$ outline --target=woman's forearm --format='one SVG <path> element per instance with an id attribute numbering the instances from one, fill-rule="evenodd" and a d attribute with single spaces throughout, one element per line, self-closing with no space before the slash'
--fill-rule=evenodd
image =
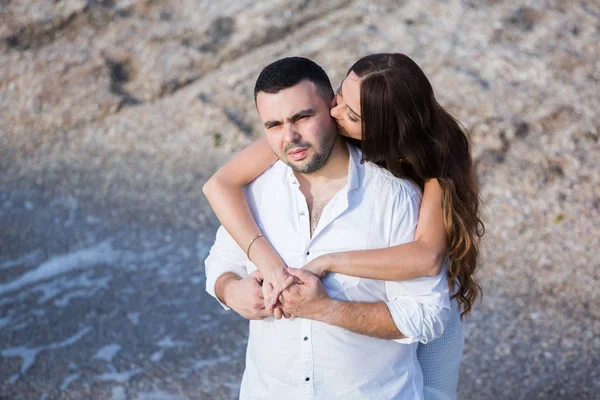
<path id="1" fill-rule="evenodd" d="M 419 240 L 392 247 L 373 250 L 352 251 L 329 254 L 325 256 L 331 258 L 328 262 L 330 271 L 363 278 L 385 280 L 409 280 L 427 276 L 434 276 L 440 273 L 445 258 L 445 254 Z"/>
<path id="2" fill-rule="evenodd" d="M 245 253 L 252 238 L 261 232 L 252 215 L 243 192 L 238 186 L 216 176 L 214 176 L 203 188 L 205 194 L 218 219 L 224 227 Z M 265 237 L 262 237 L 254 241 L 250 249 L 250 258 L 263 274 L 268 274 L 271 269 L 285 265 L 278 253 L 274 250 Z"/>
<path id="3" fill-rule="evenodd" d="M 439 274 L 446 256 L 447 244 L 447 239 L 442 206 L 442 190 L 436 178 L 426 181 L 424 190 L 414 242 L 406 243 L 388 248 L 373 250 L 354 251 L 332 254 L 328 263 L 330 271 L 342 273 L 348 275 L 366 278 L 386 280 L 408 280 L 426 276 L 434 276 Z"/>
<path id="4" fill-rule="evenodd" d="M 245 148 L 218 170 L 203 186 L 203 191 L 221 223 L 244 252 L 247 252 L 251 241 L 257 234 L 261 233 L 252 215 L 242 188 L 253 181 L 278 160 L 264 137 Z M 254 241 L 250 249 L 249 257 L 266 279 L 270 280 L 272 272 L 278 267 L 282 267 L 284 263 L 280 256 L 271 246 L 265 237 L 261 237 Z"/>

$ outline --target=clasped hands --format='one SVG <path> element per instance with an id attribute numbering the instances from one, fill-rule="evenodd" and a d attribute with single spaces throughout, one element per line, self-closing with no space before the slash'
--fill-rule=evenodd
<path id="1" fill-rule="evenodd" d="M 282 316 L 287 318 L 294 317 L 299 317 L 315 319 L 325 306 L 326 301 L 329 297 L 318 276 L 306 269 L 298 269 L 286 267 L 282 267 L 288 275 L 283 282 L 286 284 L 274 289 L 271 283 L 263 283 L 263 294 L 265 294 L 265 309 L 268 311 L 272 310 L 274 317 L 279 320 Z"/>
<path id="2" fill-rule="evenodd" d="M 243 317 L 252 320 L 258 320 L 273 316 L 277 319 L 294 317 L 313 318 L 319 313 L 326 304 L 325 300 L 329 298 L 319 278 L 327 273 L 327 261 L 324 256 L 315 258 L 301 269 L 288 268 L 284 266 L 273 271 L 268 279 L 264 279 L 262 274 L 257 270 L 246 277 L 232 282 L 226 286 L 225 296 L 227 305 Z"/>

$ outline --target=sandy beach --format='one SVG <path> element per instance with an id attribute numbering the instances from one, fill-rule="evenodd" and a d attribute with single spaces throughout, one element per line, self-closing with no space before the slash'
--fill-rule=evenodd
<path id="1" fill-rule="evenodd" d="M 219 224 L 202 194 L 202 185 L 231 155 L 262 135 L 252 95 L 255 79 L 266 63 L 291 54 L 309 57 L 324 67 L 336 87 L 357 58 L 374 52 L 402 52 L 412 57 L 430 78 L 440 103 L 454 114 L 469 132 L 485 210 L 486 233 L 479 275 L 485 294 L 466 323 L 466 340 L 459 385 L 459 399 L 600 399 L 600 256 L 597 250 L 600 242 L 600 4 L 594 1 L 432 0 L 329 1 L 57 0 L 0 1 L 0 399 L 138 399 L 143 400 L 236 399 L 243 368 L 248 322 L 222 308 L 205 291 L 204 261 Z"/>

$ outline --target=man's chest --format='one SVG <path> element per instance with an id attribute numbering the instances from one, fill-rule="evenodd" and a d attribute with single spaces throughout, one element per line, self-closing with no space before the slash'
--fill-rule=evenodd
<path id="1" fill-rule="evenodd" d="M 308 193 L 304 194 L 309 214 L 309 218 L 310 230 L 311 237 L 313 236 L 321 219 L 322 214 L 327 205 L 335 195 L 335 193 L 323 191 L 315 193 Z"/>
<path id="2" fill-rule="evenodd" d="M 389 217 L 385 216 L 380 204 L 376 204 L 374 196 L 369 193 L 354 192 L 350 194 L 341 192 L 328 199 L 324 196 L 308 199 L 295 187 L 285 190 L 281 189 L 262 197 L 255 211 L 255 217 L 261 230 L 289 266 L 298 268 L 319 255 L 335 252 L 387 247 L 389 243 Z"/>

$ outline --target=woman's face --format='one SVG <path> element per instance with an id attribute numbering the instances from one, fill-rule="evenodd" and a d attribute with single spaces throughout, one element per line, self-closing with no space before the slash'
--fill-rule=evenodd
<path id="1" fill-rule="evenodd" d="M 360 79 L 352 70 L 343 81 L 336 96 L 336 104 L 331 110 L 331 115 L 336 121 L 338 126 L 338 130 L 341 135 L 356 139 L 362 139 L 362 123 L 360 113 L 361 108 L 360 101 Z"/>

